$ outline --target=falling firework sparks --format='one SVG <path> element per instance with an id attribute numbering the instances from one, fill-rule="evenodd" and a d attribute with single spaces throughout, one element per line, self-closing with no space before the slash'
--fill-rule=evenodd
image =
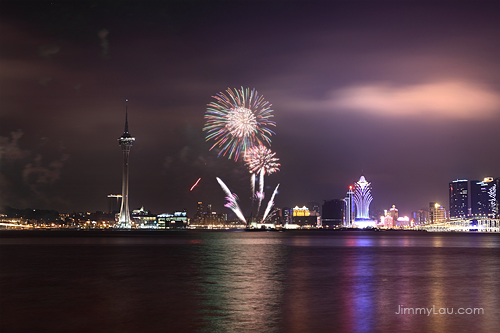
<path id="1" fill-rule="evenodd" d="M 224 198 L 228 201 L 225 205 L 225 207 L 230 208 L 237 216 L 242 222 L 246 224 L 247 223 L 242 212 L 241 211 L 237 202 L 238 198 L 236 194 L 232 193 L 222 180 L 220 178 L 216 177 L 217 180 L 219 184 L 225 193 L 226 194 L 226 198 Z"/>
<path id="2" fill-rule="evenodd" d="M 201 179 L 200 177 L 190 189 L 191 192 L 196 186 L 197 186 Z"/>
<path id="3" fill-rule="evenodd" d="M 209 104 L 205 115 L 206 123 L 202 131 L 207 131 L 206 142 L 212 139 L 215 141 L 210 150 L 217 146 L 221 149 L 218 156 L 229 154 L 227 155 L 230 160 L 233 156 L 236 162 L 242 152 L 243 153 L 249 148 L 253 146 L 271 142 L 270 136 L 275 133 L 265 126 L 276 126 L 274 122 L 270 120 L 272 114 L 271 104 L 263 99 L 263 96 L 259 96 L 256 90 L 242 87 L 241 89 L 234 89 L 234 91 L 229 88 L 226 91 L 227 95 L 222 92 L 212 97 L 217 101 L 213 101 Z"/>
<path id="4" fill-rule="evenodd" d="M 277 153 L 273 153 L 270 149 L 262 145 L 258 145 L 260 146 L 255 146 L 248 149 L 245 154 L 245 163 L 252 174 L 252 197 L 254 193 L 255 174 L 259 173 L 259 192 L 263 194 L 264 186 L 264 177 L 266 173 L 269 174 L 279 171 L 280 162 L 278 163 L 279 159 L 273 156 Z M 257 212 L 259 211 L 261 206 L 262 198 L 259 198 Z"/>
<path id="5" fill-rule="evenodd" d="M 274 198 L 277 192 L 279 185 L 280 184 L 278 184 L 275 189 L 271 198 L 269 201 L 262 220 L 264 222 L 266 220 L 267 216 L 268 215 L 270 210 L 274 204 Z"/>

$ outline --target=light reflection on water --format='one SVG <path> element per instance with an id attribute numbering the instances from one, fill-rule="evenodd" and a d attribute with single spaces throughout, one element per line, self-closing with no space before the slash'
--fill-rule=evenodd
<path id="1" fill-rule="evenodd" d="M 96 332 L 179 331 L 224 332 L 228 331 L 295 332 L 337 331 L 341 332 L 460 331 L 493 331 L 498 325 L 500 259 L 500 234 L 451 234 L 400 232 L 295 232 L 187 232 L 159 234 L 149 233 L 125 237 L 120 234 L 92 235 L 63 235 L 59 237 L 29 236 L 10 237 L 0 234 L 1 276 L 0 331 L 51 331 Z M 484 307 L 484 315 L 397 315 L 399 307 Z"/>

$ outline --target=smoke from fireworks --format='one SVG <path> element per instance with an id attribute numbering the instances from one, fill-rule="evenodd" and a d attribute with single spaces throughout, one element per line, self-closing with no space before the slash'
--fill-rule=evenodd
<path id="1" fill-rule="evenodd" d="M 270 136 L 275 133 L 265 126 L 276 126 L 274 122 L 270 120 L 272 114 L 271 104 L 263 99 L 263 96 L 259 96 L 256 90 L 242 87 L 241 89 L 227 89 L 226 94 L 222 92 L 212 97 L 216 100 L 209 103 L 205 115 L 206 123 L 202 131 L 207 131 L 206 141 L 213 140 L 215 141 L 210 150 L 217 146 L 220 148 L 219 156 L 228 154 L 230 160 L 233 156 L 236 162 L 240 155 L 253 146 L 271 142 Z"/>
<path id="2" fill-rule="evenodd" d="M 243 214 L 237 202 L 238 198 L 236 194 L 232 193 L 222 180 L 220 178 L 216 177 L 216 179 L 221 187 L 225 193 L 227 202 L 224 206 L 231 209 L 243 223 L 247 223 Z"/>
<path id="3" fill-rule="evenodd" d="M 245 154 L 245 163 L 252 174 L 251 180 L 252 184 L 252 196 L 254 196 L 254 190 L 255 174 L 259 173 L 259 192 L 263 194 L 264 188 L 264 177 L 266 173 L 269 174 L 279 171 L 280 162 L 278 163 L 279 159 L 273 156 L 277 153 L 273 153 L 270 149 L 262 145 L 254 146 L 248 149 Z M 257 213 L 260 209 L 263 196 L 258 198 L 258 206 Z"/>

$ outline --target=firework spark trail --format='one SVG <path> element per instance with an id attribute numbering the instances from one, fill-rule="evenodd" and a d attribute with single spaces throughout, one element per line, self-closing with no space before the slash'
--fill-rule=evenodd
<path id="1" fill-rule="evenodd" d="M 274 204 L 274 198 L 277 192 L 278 188 L 280 184 L 278 184 L 275 189 L 271 198 L 269 201 L 262 220 L 264 222 L 266 219 L 267 215 L 268 215 L 270 210 Z"/>
<path id="2" fill-rule="evenodd" d="M 240 154 L 256 144 L 271 143 L 270 137 L 275 133 L 265 126 L 276 126 L 275 122 L 271 121 L 272 113 L 271 104 L 263 99 L 263 96 L 259 96 L 257 90 L 241 87 L 241 89 L 227 89 L 226 94 L 222 92 L 212 96 L 215 100 L 208 104 L 207 110 L 205 114 L 206 123 L 202 131 L 207 131 L 206 142 L 212 139 L 215 141 L 210 150 L 217 146 L 221 149 L 217 157 L 228 155 L 229 160 L 234 156 L 236 162 L 239 158 Z"/>
<path id="3" fill-rule="evenodd" d="M 191 192 L 196 186 L 197 186 L 201 179 L 200 177 L 190 189 Z"/>
<path id="4" fill-rule="evenodd" d="M 251 176 L 251 183 L 252 197 L 252 201 L 255 194 L 255 173 L 252 173 Z"/>
<path id="5" fill-rule="evenodd" d="M 259 213 L 262 201 L 264 197 L 264 181 L 265 169 L 261 169 L 260 171 L 259 184 L 259 191 L 261 194 L 260 198 L 259 199 L 257 211 L 257 215 Z"/>
<path id="6" fill-rule="evenodd" d="M 219 184 L 225 193 L 226 195 L 226 200 L 228 201 L 225 205 L 225 207 L 227 207 L 231 209 L 237 216 L 240 220 L 246 224 L 247 223 L 242 212 L 241 211 L 237 202 L 238 198 L 236 194 L 232 193 L 222 180 L 220 178 L 216 177 L 217 180 Z"/>

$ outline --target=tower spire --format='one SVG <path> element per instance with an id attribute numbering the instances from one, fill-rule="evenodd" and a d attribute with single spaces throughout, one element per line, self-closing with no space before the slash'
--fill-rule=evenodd
<path id="1" fill-rule="evenodd" d="M 128 202 L 129 182 L 129 158 L 130 150 L 135 140 L 128 131 L 128 109 L 126 103 L 126 111 L 125 130 L 122 136 L 118 140 L 120 146 L 123 154 L 122 194 L 122 203 L 117 227 L 122 228 L 130 229 L 132 225 L 130 218 L 129 206 Z M 128 99 L 125 100 L 128 102 Z"/>
<path id="2" fill-rule="evenodd" d="M 124 133 L 128 133 L 128 99 L 126 99 L 126 113 L 125 128 Z"/>
<path id="3" fill-rule="evenodd" d="M 126 99 L 126 114 L 125 125 L 124 132 L 122 136 L 122 138 L 132 138 L 131 134 L 129 133 L 128 122 L 128 99 Z"/>

